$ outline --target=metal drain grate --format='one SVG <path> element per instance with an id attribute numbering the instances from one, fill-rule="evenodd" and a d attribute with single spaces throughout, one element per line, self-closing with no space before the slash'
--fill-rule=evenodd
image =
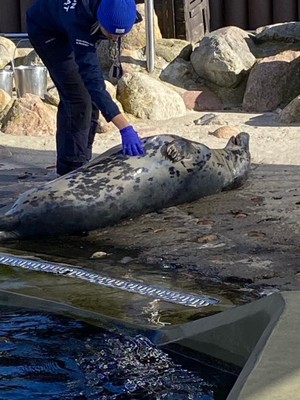
<path id="1" fill-rule="evenodd" d="M 33 260 L 4 253 L 0 253 L 0 264 L 27 269 L 40 272 L 44 272 L 76 278 L 78 278 L 95 284 L 104 286 L 153 297 L 169 302 L 192 307 L 202 307 L 219 303 L 219 299 L 203 295 L 198 295 L 171 290 L 130 280 L 126 280 L 102 276 L 96 273 L 86 271 L 81 267 L 76 267 L 66 264 L 60 264 L 43 261 Z"/>

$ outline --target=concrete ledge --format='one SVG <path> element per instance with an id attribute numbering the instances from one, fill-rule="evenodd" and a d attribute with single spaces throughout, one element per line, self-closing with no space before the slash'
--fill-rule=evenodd
<path id="1" fill-rule="evenodd" d="M 167 328 L 157 329 L 127 324 L 115 318 L 105 316 L 96 312 L 87 311 L 67 305 L 51 301 L 0 290 L 0 304 L 35 309 L 62 314 L 85 321 L 109 330 L 119 331 L 130 335 L 139 333 L 149 337 L 156 345 L 177 344 L 190 350 L 207 355 L 242 368 L 241 373 L 226 400 L 273 400 L 300 399 L 300 341 L 299 337 L 300 317 L 299 307 L 300 299 L 300 291 L 276 293 L 243 306 L 233 308 L 224 312 L 188 323 Z"/>
<path id="2" fill-rule="evenodd" d="M 240 367 L 244 366 L 259 340 L 263 340 L 262 335 L 266 336 L 274 327 L 284 308 L 284 301 L 281 294 L 276 293 L 272 295 L 242 306 L 233 308 L 218 314 L 180 325 L 167 328 L 162 328 L 155 339 L 157 344 L 176 343 L 180 345 L 236 365 Z"/>
<path id="3" fill-rule="evenodd" d="M 236 365 L 243 367 L 239 377 L 226 400 L 273 400 L 300 399 L 300 314 L 299 310 L 300 298 L 300 291 L 277 293 L 251 303 L 205 318 L 175 327 L 160 331 L 160 337 L 156 337 L 157 343 L 175 342 L 180 345 Z"/>
<path id="4" fill-rule="evenodd" d="M 284 302 L 284 308 L 277 322 L 271 331 L 265 334 L 264 340 L 259 340 L 243 369 L 227 400 L 284 400 L 291 399 L 295 400 L 300 399 L 300 316 L 299 308 L 300 300 L 300 291 L 294 292 L 282 292 L 281 295 Z"/>

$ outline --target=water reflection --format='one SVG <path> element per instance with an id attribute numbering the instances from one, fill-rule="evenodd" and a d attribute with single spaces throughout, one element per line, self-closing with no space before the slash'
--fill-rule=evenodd
<path id="1" fill-rule="evenodd" d="M 197 362 L 189 362 L 189 368 L 164 350 L 153 346 L 149 340 L 142 336 L 130 337 L 108 332 L 81 322 L 52 314 L 5 307 L 1 307 L 0 326 L 0 382 L 1 400 L 35 399 L 56 400 L 64 399 L 93 400 L 147 399 L 166 400 L 188 399 L 201 400 L 225 399 L 225 395 L 233 384 L 232 377 Z"/>

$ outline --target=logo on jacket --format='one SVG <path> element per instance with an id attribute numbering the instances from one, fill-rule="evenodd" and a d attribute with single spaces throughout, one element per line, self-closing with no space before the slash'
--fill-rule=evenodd
<path id="1" fill-rule="evenodd" d="M 63 5 L 64 10 L 67 12 L 70 10 L 75 9 L 75 8 L 77 4 L 77 0 L 68 0 L 64 2 Z"/>

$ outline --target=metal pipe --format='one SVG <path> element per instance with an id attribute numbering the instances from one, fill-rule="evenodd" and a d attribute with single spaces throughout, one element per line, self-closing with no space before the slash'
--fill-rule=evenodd
<path id="1" fill-rule="evenodd" d="M 145 13 L 146 35 L 146 61 L 147 71 L 151 73 L 153 72 L 155 65 L 155 50 L 154 27 L 154 9 L 153 0 L 145 0 Z"/>
<path id="2" fill-rule="evenodd" d="M 0 37 L 1 36 L 8 38 L 26 38 L 24 39 L 28 38 L 28 34 L 26 33 L 0 33 Z"/>

